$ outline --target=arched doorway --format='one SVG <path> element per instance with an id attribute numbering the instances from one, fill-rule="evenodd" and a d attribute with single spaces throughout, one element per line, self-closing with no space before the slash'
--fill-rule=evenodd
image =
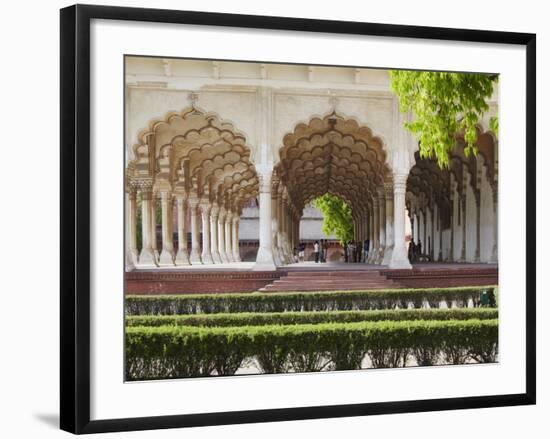
<path id="1" fill-rule="evenodd" d="M 369 239 L 371 244 L 369 262 L 379 264 L 390 258 L 393 247 L 393 194 L 392 175 L 387 163 L 382 140 L 374 134 L 369 127 L 359 125 L 356 121 L 333 112 L 327 116 L 313 118 L 307 123 L 298 124 L 291 133 L 286 134 L 279 152 L 280 160 L 275 168 L 272 181 L 273 225 L 273 244 L 274 258 L 281 263 L 292 262 L 292 252 L 299 242 L 299 223 L 305 206 L 314 199 L 327 193 L 337 196 L 349 204 L 352 210 L 354 235 L 354 240 L 360 242 Z"/>

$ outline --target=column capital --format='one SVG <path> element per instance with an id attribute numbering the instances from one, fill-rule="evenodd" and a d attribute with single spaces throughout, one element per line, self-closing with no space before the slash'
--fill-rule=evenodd
<path id="1" fill-rule="evenodd" d="M 164 201 L 170 201 L 172 197 L 172 192 L 169 190 L 164 190 L 164 189 L 159 191 L 161 196 L 161 200 Z"/>
<path id="2" fill-rule="evenodd" d="M 385 182 L 384 185 L 384 189 L 386 198 L 391 197 L 393 197 L 393 191 L 394 187 L 393 182 Z"/>
<path id="3" fill-rule="evenodd" d="M 175 192 L 174 191 L 173 196 L 178 200 L 186 201 L 189 197 L 189 194 L 186 190 L 185 192 Z"/>
<path id="4" fill-rule="evenodd" d="M 393 186 L 394 192 L 403 193 L 407 192 L 406 191 L 406 185 L 408 177 L 408 174 L 404 173 L 395 173 L 393 176 Z"/>
<path id="5" fill-rule="evenodd" d="M 259 192 L 262 193 L 270 193 L 272 188 L 272 170 L 270 169 L 264 169 L 262 170 L 257 172 L 257 174 L 259 182 Z"/>
<path id="6" fill-rule="evenodd" d="M 217 202 L 213 202 L 211 206 L 211 214 L 212 218 L 218 218 L 220 211 L 220 207 Z"/>
<path id="7" fill-rule="evenodd" d="M 199 207 L 202 213 L 208 215 L 209 215 L 211 210 L 212 206 L 209 202 L 201 202 L 200 204 L 199 202 Z"/>
<path id="8" fill-rule="evenodd" d="M 187 200 L 190 207 L 190 208 L 194 209 L 198 207 L 199 205 L 200 200 L 198 197 L 194 195 L 190 195 Z"/>

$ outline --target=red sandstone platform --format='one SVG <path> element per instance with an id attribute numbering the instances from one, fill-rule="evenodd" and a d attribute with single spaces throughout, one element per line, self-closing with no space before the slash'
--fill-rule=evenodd
<path id="1" fill-rule="evenodd" d="M 274 272 L 253 271 L 249 268 L 240 270 L 230 269 L 217 269 L 213 266 L 207 270 L 179 269 L 163 270 L 136 270 L 125 274 L 125 294 L 176 294 L 246 292 L 263 291 L 267 292 L 288 291 L 315 291 L 439 287 L 493 285 L 498 283 L 498 264 L 443 264 L 435 263 L 415 264 L 412 270 L 392 270 L 376 265 L 335 263 L 317 264 L 305 262 L 282 268 Z"/>

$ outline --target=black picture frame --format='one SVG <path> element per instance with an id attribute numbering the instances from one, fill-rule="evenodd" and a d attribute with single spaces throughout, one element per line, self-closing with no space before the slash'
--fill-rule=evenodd
<path id="1" fill-rule="evenodd" d="M 60 32 L 61 137 L 60 154 L 61 176 L 61 243 L 60 299 L 61 313 L 60 428 L 75 434 L 262 422 L 266 422 L 395 413 L 432 411 L 535 404 L 536 398 L 536 307 L 536 101 L 536 38 L 534 34 L 322 20 L 135 8 L 77 5 L 61 9 Z M 90 141 L 90 22 L 94 19 L 170 23 L 342 34 L 348 34 L 520 45 L 526 47 L 526 142 L 527 148 L 526 247 L 526 393 L 503 395 L 306 407 L 215 413 L 188 414 L 120 419 L 90 420 Z"/>

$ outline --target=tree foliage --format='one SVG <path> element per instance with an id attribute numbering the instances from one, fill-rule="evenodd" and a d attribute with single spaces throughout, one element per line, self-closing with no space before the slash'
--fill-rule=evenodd
<path id="1" fill-rule="evenodd" d="M 334 234 L 341 243 L 347 242 L 353 238 L 353 220 L 350 206 L 340 198 L 329 193 L 327 193 L 322 196 L 317 198 L 313 201 L 313 205 L 323 213 L 323 221 L 322 230 L 325 235 L 329 236 Z"/>
<path id="2" fill-rule="evenodd" d="M 466 156 L 477 153 L 476 143 L 477 139 L 476 125 L 489 108 L 486 100 L 492 96 L 497 76 L 484 74 L 439 72 L 405 71 L 390 71 L 391 88 L 399 98 L 401 112 L 411 111 L 414 119 L 404 125 L 420 140 L 420 157 L 425 158 L 436 158 L 440 167 L 448 167 L 449 152 L 454 148 L 457 134 L 462 132 L 466 144 L 464 152 Z M 498 130 L 498 121 L 494 117 L 490 124 L 493 131 Z"/>

